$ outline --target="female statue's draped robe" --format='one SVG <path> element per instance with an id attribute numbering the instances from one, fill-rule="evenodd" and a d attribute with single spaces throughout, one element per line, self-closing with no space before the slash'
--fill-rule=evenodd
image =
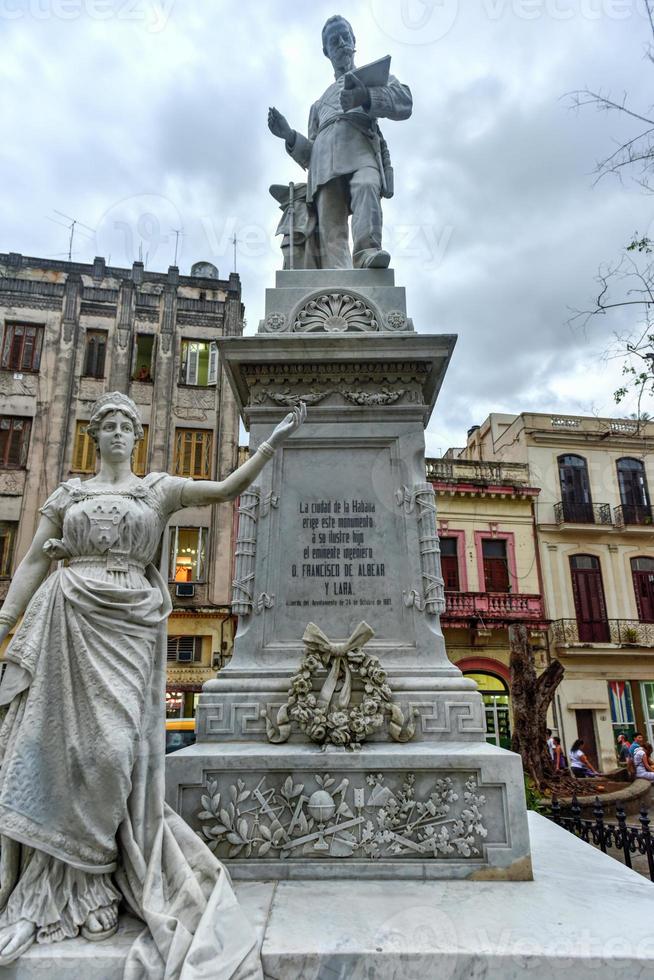
<path id="1" fill-rule="evenodd" d="M 95 490 L 75 479 L 58 487 L 41 510 L 61 531 L 60 552 L 69 556 L 36 592 L 6 653 L 7 672 L 0 688 L 0 704 L 8 705 L 0 733 L 0 835 L 0 927 L 26 917 L 37 925 L 37 940 L 46 941 L 53 928 L 74 937 L 90 912 L 122 897 L 128 909 L 143 920 L 147 927 L 129 951 L 125 980 L 251 980 L 261 976 L 255 937 L 235 898 L 224 869 L 186 823 L 164 803 L 164 713 L 166 620 L 171 608 L 167 587 L 153 565 L 168 517 L 180 507 L 185 479 L 152 473 L 121 491 Z"/>

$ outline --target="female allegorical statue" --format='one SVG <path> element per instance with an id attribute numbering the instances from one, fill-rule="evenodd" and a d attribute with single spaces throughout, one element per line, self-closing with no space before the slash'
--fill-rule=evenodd
<path id="1" fill-rule="evenodd" d="M 63 483 L 46 501 L 33 543 L 15 574 L 0 615 L 0 642 L 24 611 L 24 619 L 8 647 L 0 700 L 6 712 L 0 732 L 0 965 L 8 964 L 36 942 L 53 942 L 78 935 L 98 941 L 117 931 L 119 902 L 147 925 L 129 952 L 124 976 L 133 980 L 261 977 L 255 938 L 234 897 L 224 869 L 183 820 L 164 804 L 164 739 L 165 623 L 171 607 L 167 588 L 153 565 L 168 518 L 180 508 L 231 500 L 247 488 L 279 446 L 306 417 L 304 405 L 289 413 L 248 461 L 222 482 L 199 481 L 153 473 L 140 480 L 131 471 L 132 450 L 144 433 L 135 403 L 116 391 L 97 400 L 87 429 L 99 448 L 101 467 L 93 479 Z M 46 578 L 52 560 L 62 560 L 55 573 Z"/>

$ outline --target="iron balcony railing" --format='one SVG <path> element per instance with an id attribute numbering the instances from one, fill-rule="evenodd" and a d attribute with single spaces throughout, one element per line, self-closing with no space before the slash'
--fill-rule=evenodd
<path id="1" fill-rule="evenodd" d="M 507 593 L 482 593 L 445 591 L 446 607 L 444 618 L 461 619 L 480 618 L 484 620 L 543 620 L 544 614 L 542 598 L 538 595 Z"/>
<path id="2" fill-rule="evenodd" d="M 641 505 L 622 505 L 614 508 L 614 522 L 617 526 L 634 525 L 653 525 L 653 515 L 651 506 Z"/>
<path id="3" fill-rule="evenodd" d="M 552 622 L 551 627 L 554 643 L 557 646 L 585 643 L 610 644 L 649 647 L 654 646 L 654 623 L 623 619 L 612 619 L 581 621 L 574 619 L 560 619 Z"/>
<path id="4" fill-rule="evenodd" d="M 604 525 L 612 525 L 611 509 L 609 504 L 605 503 L 593 504 L 580 502 L 560 501 L 554 505 L 555 522 L 559 525 L 563 523 L 574 523 Z"/>

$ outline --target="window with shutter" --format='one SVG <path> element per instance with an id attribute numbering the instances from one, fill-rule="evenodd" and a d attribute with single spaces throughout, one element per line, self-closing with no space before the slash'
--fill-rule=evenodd
<path id="1" fill-rule="evenodd" d="M 175 437 L 175 452 L 174 471 L 176 475 L 205 479 L 209 479 L 211 475 L 211 458 L 213 439 L 213 430 L 177 429 Z"/>
<path id="2" fill-rule="evenodd" d="M 95 443 L 91 437 L 87 434 L 88 421 L 77 421 L 76 428 L 71 469 L 75 472 L 94 474 L 96 470 L 96 448 Z"/>
<path id="3" fill-rule="evenodd" d="M 216 342 L 211 342 L 210 346 L 209 355 L 208 380 L 208 385 L 217 385 L 218 369 L 218 350 Z"/>
<path id="4" fill-rule="evenodd" d="M 0 522 L 0 577 L 9 577 L 11 573 L 13 560 L 15 539 L 18 527 L 18 522 Z"/>
<path id="5" fill-rule="evenodd" d="M 148 444 L 149 434 L 149 426 L 144 423 L 143 428 L 143 439 L 138 442 L 135 447 L 132 456 L 132 463 L 133 471 L 137 476 L 142 477 L 146 475 L 147 471 Z"/>
<path id="6" fill-rule="evenodd" d="M 207 528 L 193 527 L 170 527 L 170 549 L 169 576 L 171 581 L 182 582 L 203 582 L 205 577 Z"/>
<path id="7" fill-rule="evenodd" d="M 482 545 L 485 592 L 511 592 L 507 555 L 506 541 L 501 539 L 483 539 Z"/>
<path id="8" fill-rule="evenodd" d="M 26 418 L 7 416 L 0 416 L 0 465 L 4 468 L 22 468 L 26 466 L 29 443 L 29 437 L 31 429 L 31 420 Z"/>
<path id="9" fill-rule="evenodd" d="M 105 365 L 107 341 L 108 334 L 107 331 L 87 331 L 84 364 L 84 376 L 98 378 L 103 378 Z"/>
<path id="10" fill-rule="evenodd" d="M 445 589 L 449 591 L 460 591 L 460 585 L 458 559 L 457 544 L 457 538 L 440 537 L 440 542 L 442 575 L 443 575 Z"/>
<path id="11" fill-rule="evenodd" d="M 6 323 L 2 349 L 2 359 L 1 364 L 3 368 L 19 372 L 38 372 L 40 365 L 40 361 L 43 338 L 43 325 Z"/>
<path id="12" fill-rule="evenodd" d="M 181 346 L 180 383 L 193 386 L 204 387 L 216 385 L 218 372 L 218 351 L 215 341 L 183 340 Z"/>

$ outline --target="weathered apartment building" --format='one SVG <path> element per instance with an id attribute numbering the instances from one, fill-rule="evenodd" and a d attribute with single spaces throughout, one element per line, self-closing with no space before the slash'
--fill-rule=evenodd
<path id="1" fill-rule="evenodd" d="M 76 477 L 85 480 L 96 471 L 96 448 L 84 431 L 93 402 L 106 391 L 122 390 L 138 404 L 144 420 L 145 438 L 135 451 L 134 472 L 164 471 L 200 479 L 221 479 L 236 466 L 238 447 L 238 413 L 220 365 L 215 338 L 242 334 L 243 320 L 240 279 L 235 273 L 222 280 L 211 263 L 196 263 L 188 277 L 172 266 L 164 273 L 146 271 L 139 261 L 131 269 L 108 267 L 100 256 L 91 264 L 41 259 L 10 253 L 0 255 L 0 601 L 6 594 L 11 575 L 29 546 L 39 519 L 38 508 L 60 482 Z M 234 514 L 232 504 L 182 510 L 172 520 L 164 543 L 173 611 L 168 624 L 168 714 L 191 715 L 203 681 L 214 674 L 231 647 L 233 624 L 230 607 Z"/>

